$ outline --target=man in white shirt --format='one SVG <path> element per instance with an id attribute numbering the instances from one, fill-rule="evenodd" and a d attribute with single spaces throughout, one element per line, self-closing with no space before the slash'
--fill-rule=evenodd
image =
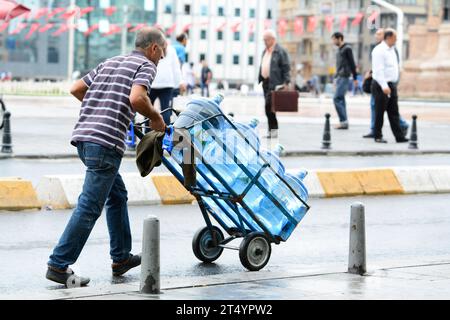
<path id="1" fill-rule="evenodd" d="M 195 74 L 193 68 L 193 64 L 192 62 L 190 63 L 184 63 L 182 67 L 182 72 L 184 81 L 186 85 L 186 89 L 188 95 L 193 93 L 195 87 L 195 83 L 196 79 L 195 78 Z"/>
<path id="2" fill-rule="evenodd" d="M 179 88 L 181 92 L 184 91 L 184 85 L 182 79 L 180 63 L 175 49 L 172 45 L 168 44 L 165 58 L 161 60 L 157 67 L 157 74 L 153 82 L 150 94 L 150 99 L 153 105 L 158 98 L 160 102 L 161 111 L 172 108 L 173 106 L 173 98 L 174 90 Z M 172 114 L 171 110 L 163 113 L 162 115 L 166 125 L 170 125 L 170 119 Z M 147 122 L 145 126 L 149 126 Z"/>
<path id="3" fill-rule="evenodd" d="M 383 139 L 382 130 L 385 110 L 387 112 L 392 131 L 398 143 L 408 142 L 400 125 L 400 118 L 398 104 L 397 83 L 399 79 L 400 71 L 397 54 L 396 55 L 395 46 L 397 39 L 397 35 L 395 31 L 391 29 L 386 29 L 384 36 L 384 41 L 374 48 L 372 55 L 372 66 L 373 74 L 372 93 L 375 99 L 375 121 L 374 134 L 375 142 L 380 143 L 388 143 Z"/>

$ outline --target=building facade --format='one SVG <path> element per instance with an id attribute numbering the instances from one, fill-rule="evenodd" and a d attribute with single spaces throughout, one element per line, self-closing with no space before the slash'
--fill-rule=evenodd
<path id="1" fill-rule="evenodd" d="M 302 68 L 303 78 L 308 79 L 315 75 L 319 76 L 323 85 L 329 81 L 335 72 L 336 50 L 332 43 L 331 38 L 332 33 L 340 31 L 345 35 L 345 42 L 351 45 L 359 71 L 363 73 L 371 68 L 370 54 L 375 45 L 374 34 L 378 28 L 396 27 L 397 22 L 394 14 L 383 8 L 379 10 L 371 0 L 344 0 L 326 1 L 298 0 L 279 0 L 279 16 L 288 20 L 287 35 L 281 39 L 282 44 L 288 49 L 292 57 L 293 77 L 298 66 Z M 427 0 L 390 0 L 389 2 L 401 8 L 405 14 L 404 28 L 405 32 L 404 42 L 403 59 L 407 59 L 409 55 L 409 44 L 408 29 L 411 24 L 425 23 L 428 9 Z M 303 19 L 303 35 L 295 34 L 294 20 L 299 17 Z M 308 31 L 308 19 L 314 16 L 317 20 L 317 25 L 313 33 Z M 333 16 L 332 27 L 327 26 L 326 16 Z M 378 13 L 372 23 L 368 23 L 368 19 L 376 10 Z M 365 15 L 360 23 L 352 23 L 361 13 Z M 341 20 L 342 15 L 348 19 L 344 29 L 342 29 Z"/>
<path id="2" fill-rule="evenodd" d="M 256 0 L 237 1 L 225 0 L 159 0 L 157 9 L 158 23 L 166 29 L 174 28 L 172 35 L 173 42 L 176 35 L 185 31 L 189 37 L 187 49 L 188 53 L 188 61 L 194 63 L 198 75 L 202 59 L 206 60 L 212 70 L 214 81 L 225 80 L 232 85 L 247 84 L 254 84 L 257 80 L 262 53 L 264 49 L 262 40 L 264 29 L 268 27 L 273 27 L 277 8 L 275 0 L 260 1 Z M 271 21 L 271 25 L 267 25 L 267 21 Z"/>

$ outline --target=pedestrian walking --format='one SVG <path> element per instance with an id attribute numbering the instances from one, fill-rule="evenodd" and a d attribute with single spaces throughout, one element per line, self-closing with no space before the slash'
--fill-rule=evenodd
<path id="1" fill-rule="evenodd" d="M 366 135 L 363 136 L 363 138 L 368 138 L 373 139 L 375 136 L 374 130 L 375 128 L 375 98 L 373 94 L 371 94 L 370 106 L 371 108 L 371 122 L 370 133 Z M 375 35 L 376 45 L 377 45 L 384 41 L 384 32 L 385 32 L 383 28 L 381 28 L 376 31 Z M 407 136 L 409 125 L 407 121 L 400 115 L 400 125 L 402 129 L 404 136 Z M 399 65 L 400 63 L 400 55 L 399 57 L 398 51 L 396 47 L 394 47 L 398 61 Z M 372 78 L 372 72 L 370 71 L 367 75 L 366 73 L 366 78 Z M 372 60 L 372 52 L 370 56 Z"/>
<path id="2" fill-rule="evenodd" d="M 170 110 L 173 106 L 174 94 L 175 89 L 182 91 L 184 91 L 184 84 L 182 81 L 182 77 L 180 63 L 174 47 L 169 43 L 168 43 L 165 57 L 159 63 L 157 67 L 157 73 L 152 85 L 150 92 L 150 99 L 153 106 L 158 98 L 159 101 L 163 118 L 166 125 L 170 125 L 170 120 L 173 112 Z M 149 127 L 149 118 L 146 121 L 146 127 Z M 150 130 L 147 129 L 146 132 Z"/>
<path id="3" fill-rule="evenodd" d="M 151 126 L 154 130 L 164 132 L 165 126 L 163 119 L 153 107 L 148 97 L 160 59 L 164 57 L 167 44 L 164 35 L 158 29 L 146 27 L 138 32 L 135 43 L 136 49 L 130 55 L 113 57 L 102 63 L 73 85 L 70 93 L 82 102 L 80 116 L 73 133 L 71 144 L 77 147 L 79 157 L 87 168 L 83 188 L 76 207 L 63 233 L 48 262 L 47 279 L 67 286 L 69 283 L 83 286 L 89 283 L 89 278 L 77 276 L 69 267 L 77 261 L 92 230 L 104 207 L 106 211 L 106 216 L 110 239 L 110 254 L 112 261 L 112 275 L 119 276 L 141 264 L 141 256 L 131 254 L 132 240 L 127 205 L 127 191 L 119 171 L 120 164 L 126 148 L 126 132 L 136 112 L 152 120 Z"/>
<path id="4" fill-rule="evenodd" d="M 201 88 L 201 95 L 204 97 L 210 97 L 209 85 L 210 85 L 212 79 L 213 73 L 212 75 L 212 70 L 210 69 L 206 60 L 204 60 L 203 62 L 202 60 L 201 79 L 201 84 L 200 82 Z"/>
<path id="5" fill-rule="evenodd" d="M 397 143 L 402 143 L 410 141 L 405 138 L 405 134 L 400 125 L 400 117 L 398 105 L 398 98 L 397 85 L 400 73 L 398 56 L 395 50 L 395 46 L 397 39 L 396 31 L 391 29 L 386 29 L 384 33 L 384 41 L 375 47 L 372 53 L 372 68 L 373 74 L 372 91 L 375 101 L 375 115 L 374 138 L 376 143 L 388 143 L 383 138 L 382 131 L 384 119 L 384 113 L 387 112 L 392 131 L 396 139 Z"/>
<path id="6" fill-rule="evenodd" d="M 188 41 L 188 35 L 185 33 L 181 33 L 183 34 L 178 35 L 176 39 L 176 41 L 173 45 L 176 51 L 180 64 L 180 66 L 183 66 L 187 61 L 187 53 L 186 49 Z"/>
<path id="7" fill-rule="evenodd" d="M 349 77 L 353 75 L 354 85 L 358 86 L 356 67 L 352 49 L 350 45 L 344 42 L 344 34 L 337 32 L 332 35 L 333 44 L 339 48 L 336 55 L 336 74 L 335 78 L 336 84 L 336 91 L 334 97 L 334 103 L 339 118 L 340 124 L 334 128 L 344 130 L 349 129 L 349 125 L 347 113 L 346 101 L 345 97 L 349 87 Z"/>
<path id="8" fill-rule="evenodd" d="M 187 93 L 188 95 L 193 93 L 195 88 L 196 79 L 194 69 L 194 65 L 191 61 L 191 63 L 185 63 L 182 67 L 182 74 L 186 87 Z"/>
<path id="9" fill-rule="evenodd" d="M 265 110 L 268 121 L 268 136 L 265 138 L 276 138 L 278 135 L 278 130 L 279 128 L 276 114 L 272 106 L 272 92 L 283 88 L 287 89 L 291 81 L 290 78 L 290 63 L 288 53 L 282 46 L 277 43 L 277 39 L 275 31 L 269 29 L 265 31 L 263 37 L 265 45 L 265 50 L 263 51 L 262 60 L 259 73 L 259 82 L 262 83 L 265 100 Z"/>

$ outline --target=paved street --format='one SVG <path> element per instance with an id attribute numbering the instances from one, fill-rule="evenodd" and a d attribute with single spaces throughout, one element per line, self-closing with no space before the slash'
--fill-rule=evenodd
<path id="1" fill-rule="evenodd" d="M 76 156 L 76 149 L 69 144 L 71 134 L 79 113 L 79 104 L 74 98 L 49 98 L 6 97 L 5 101 L 13 116 L 12 123 L 14 151 L 16 156 Z M 278 142 L 284 146 L 287 152 L 308 153 L 321 151 L 324 123 L 324 114 L 328 112 L 332 114 L 332 124 L 337 121 L 331 99 L 320 99 L 305 98 L 301 100 L 299 113 L 279 114 L 280 129 Z M 367 97 L 349 97 L 349 113 L 351 129 L 347 131 L 332 130 L 332 152 L 392 152 L 403 153 L 408 152 L 408 144 L 396 144 L 387 120 L 385 124 L 384 133 L 389 145 L 377 144 L 370 140 L 362 139 L 363 135 L 368 133 L 370 120 L 369 101 Z M 418 128 L 419 136 L 419 146 L 421 151 L 437 151 L 450 152 L 450 144 L 446 138 L 450 133 L 450 104 L 443 103 L 405 102 L 401 110 L 405 119 L 410 120 L 413 114 L 417 114 L 419 118 Z M 262 97 L 249 97 L 229 96 L 224 99 L 223 109 L 226 113 L 233 112 L 237 121 L 248 122 L 254 118 L 258 118 L 261 122 L 258 128 L 261 137 L 266 134 L 266 119 L 264 114 Z M 188 98 L 183 97 L 178 99 L 175 103 L 178 109 L 183 107 Z M 264 140 L 262 146 L 268 146 Z"/>
<path id="2" fill-rule="evenodd" d="M 264 271 L 270 272 L 305 271 L 319 268 L 331 272 L 346 270 L 348 257 L 349 207 L 354 201 L 362 201 L 366 206 L 368 268 L 373 270 L 395 266 L 404 266 L 440 262 L 449 262 L 450 235 L 448 231 L 450 227 L 449 195 L 414 195 L 416 196 L 370 197 L 312 200 L 312 208 L 288 242 L 274 247 L 271 260 Z M 0 255 L 6 257 L 0 267 L 1 274 L 0 291 L 2 295 L 29 295 L 42 293 L 61 288 L 44 280 L 45 265 L 52 248 L 62 231 L 70 215 L 71 211 L 57 212 L 44 212 L 0 213 Z M 141 250 L 142 220 L 150 214 L 158 216 L 161 221 L 161 270 L 163 281 L 209 275 L 233 275 L 244 271 L 236 252 L 227 250 L 215 265 L 200 265 L 191 252 L 191 239 L 197 228 L 204 225 L 197 206 L 170 206 L 166 207 L 132 207 L 130 215 L 134 239 L 134 253 Z M 108 251 L 108 237 L 104 215 L 96 226 L 74 270 L 92 277 L 91 288 L 103 287 L 115 283 L 133 283 L 139 280 L 139 269 L 120 279 L 112 279 Z"/>

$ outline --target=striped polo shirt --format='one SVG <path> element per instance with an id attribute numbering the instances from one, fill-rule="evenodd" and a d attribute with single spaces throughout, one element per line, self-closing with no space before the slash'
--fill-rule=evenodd
<path id="1" fill-rule="evenodd" d="M 84 77 L 82 79 L 88 88 L 87 92 L 82 103 L 79 120 L 74 129 L 71 142 L 72 145 L 76 146 L 77 142 L 91 142 L 116 150 L 123 155 L 126 149 L 125 143 L 127 130 L 135 114 L 131 106 L 129 98 L 132 85 L 136 84 L 141 85 L 147 88 L 149 94 L 151 85 L 156 75 L 157 68 L 155 64 L 146 58 L 144 54 L 138 51 L 133 51 L 130 55 L 114 57 L 102 63 Z"/>

